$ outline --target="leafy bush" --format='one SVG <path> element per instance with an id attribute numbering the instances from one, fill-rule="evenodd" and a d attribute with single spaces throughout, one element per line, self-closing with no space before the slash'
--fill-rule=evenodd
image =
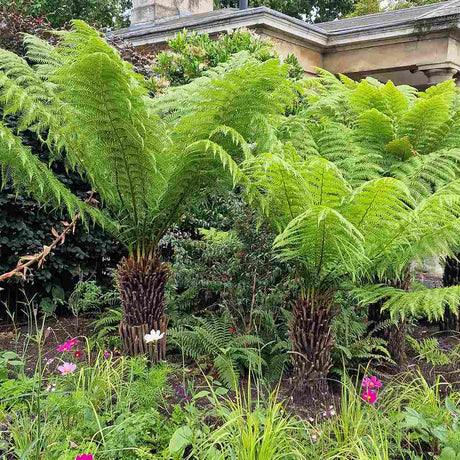
<path id="1" fill-rule="evenodd" d="M 229 60 L 230 56 L 242 51 L 247 51 L 255 58 L 263 62 L 277 56 L 272 43 L 266 39 L 261 39 L 253 30 L 243 29 L 238 29 L 222 35 L 216 40 L 210 38 L 208 34 L 203 34 L 184 30 L 168 41 L 169 50 L 157 54 L 153 68 L 155 72 L 168 80 L 172 86 L 183 85 L 198 77 L 202 76 L 205 71 Z M 286 60 L 292 78 L 301 78 L 303 71 L 294 55 L 290 55 Z"/>

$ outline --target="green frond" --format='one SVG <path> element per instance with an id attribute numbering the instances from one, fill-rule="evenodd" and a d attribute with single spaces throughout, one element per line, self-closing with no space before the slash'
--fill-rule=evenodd
<path id="1" fill-rule="evenodd" d="M 283 232 L 275 238 L 274 247 L 282 259 L 298 261 L 306 268 L 311 270 L 310 277 L 319 279 L 334 272 L 334 277 L 340 276 L 344 270 L 348 273 L 356 274 L 366 258 L 363 246 L 364 239 L 360 232 L 336 210 L 325 206 L 312 206 L 305 212 L 291 220 Z"/>
<path id="2" fill-rule="evenodd" d="M 446 308 L 450 308 L 453 312 L 457 312 L 460 301 L 460 286 L 455 286 L 431 289 L 424 289 L 416 291 L 406 291 L 391 287 L 382 285 L 372 285 L 353 290 L 362 305 L 374 303 L 380 300 L 386 299 L 383 303 L 382 310 L 389 310 L 391 317 L 395 319 L 410 316 L 414 318 L 425 317 L 431 320 L 438 320 L 443 318 Z"/>
<path id="3" fill-rule="evenodd" d="M 371 109 L 375 109 L 380 112 L 385 113 L 386 106 L 386 102 L 381 90 L 366 79 L 360 82 L 350 96 L 350 106 L 357 115 Z"/>
<path id="4" fill-rule="evenodd" d="M 201 319 L 198 324 L 187 330 L 172 328 L 168 331 L 168 339 L 177 345 L 186 355 L 196 359 L 203 355 L 212 356 L 220 379 L 232 389 L 239 378 L 241 367 L 256 371 L 266 364 L 260 355 L 259 351 L 252 346 L 261 344 L 260 338 L 252 335 L 235 336 L 231 331 L 233 325 L 227 316 L 219 317 L 215 316 L 208 319 Z"/>
<path id="5" fill-rule="evenodd" d="M 453 149 L 449 150 L 440 150 L 424 155 L 419 155 L 411 158 L 406 161 L 395 163 L 391 169 L 390 174 L 405 183 L 411 191 L 414 197 L 418 200 L 430 196 L 434 191 L 447 184 L 453 181 L 458 177 L 460 170 L 460 149 Z"/>
<path id="6" fill-rule="evenodd" d="M 119 226 L 99 210 L 91 207 L 78 198 L 59 181 L 45 163 L 41 162 L 37 156 L 33 155 L 28 147 L 23 146 L 21 139 L 13 134 L 4 124 L 0 122 L 0 165 L 2 165 L 2 187 L 10 180 L 18 191 L 28 193 L 39 202 L 52 207 L 65 208 L 73 219 L 78 213 L 86 224 L 88 218 L 114 234 Z"/>
<path id="7" fill-rule="evenodd" d="M 398 138 L 408 137 L 415 151 L 421 154 L 429 153 L 435 147 L 439 145 L 445 136 L 444 124 L 449 120 L 449 104 L 443 95 L 437 95 L 432 97 L 417 100 L 413 106 L 403 115 L 398 126 Z"/>
<path id="8" fill-rule="evenodd" d="M 384 113 L 397 123 L 409 108 L 415 94 L 414 89 L 410 87 L 409 94 L 404 91 L 404 87 L 398 86 L 397 88 L 390 80 L 381 88 L 380 92 L 385 100 L 385 109 Z"/>
<path id="9" fill-rule="evenodd" d="M 253 156 L 251 152 L 250 148 L 248 144 L 244 138 L 239 132 L 232 128 L 224 125 L 220 125 L 211 132 L 209 136 L 210 140 L 214 136 L 220 134 L 225 136 L 229 136 L 234 144 L 242 148 L 243 155 L 243 159 L 246 161 L 252 158 Z"/>
<path id="10" fill-rule="evenodd" d="M 207 139 L 194 142 L 187 147 L 184 153 L 184 157 L 189 156 L 187 163 L 203 163 L 207 156 L 211 156 L 220 160 L 219 164 L 224 168 L 228 169 L 233 180 L 233 184 L 242 183 L 244 182 L 245 177 L 237 164 L 234 160 L 231 155 L 228 154 L 222 146 L 210 140 Z"/>
<path id="11" fill-rule="evenodd" d="M 439 341 L 435 338 L 428 338 L 420 340 L 420 341 L 408 335 L 406 336 L 406 340 L 408 344 L 417 354 L 416 358 L 420 360 L 424 360 L 433 365 L 447 365 L 451 363 L 451 361 L 448 354 L 443 351 L 439 344 Z"/>
<path id="12" fill-rule="evenodd" d="M 305 195 L 304 199 L 308 200 L 308 205 L 321 206 L 327 206 L 333 208 L 338 207 L 342 202 L 347 200 L 351 194 L 351 188 L 343 177 L 338 167 L 333 163 L 323 158 L 318 158 L 305 163 L 300 171 L 304 179 L 305 185 Z"/>
<path id="13" fill-rule="evenodd" d="M 344 215 L 366 239 L 366 245 L 368 248 L 368 254 L 372 256 L 372 246 L 379 243 L 382 239 L 387 237 L 392 230 L 397 227 L 409 212 L 413 200 L 407 187 L 403 182 L 392 178 L 380 178 L 366 183 L 354 191 L 353 197 L 342 211 Z"/>
<path id="14" fill-rule="evenodd" d="M 395 135 L 394 128 L 394 124 L 391 118 L 383 113 L 374 108 L 363 112 L 358 116 L 356 123 L 358 128 L 357 132 L 358 142 L 366 148 L 379 152 L 383 151 L 386 145 L 393 140 Z"/>
<path id="15" fill-rule="evenodd" d="M 62 62 L 55 50 L 55 48 L 46 41 L 39 38 L 33 35 L 28 34 L 24 34 L 23 42 L 26 50 L 26 59 L 34 64 L 34 68 L 37 72 L 38 75 L 45 79 L 58 67 L 62 64 Z"/>
<path id="16" fill-rule="evenodd" d="M 228 357 L 224 355 L 219 355 L 214 358 L 214 364 L 217 370 L 220 380 L 229 388 L 235 390 L 238 385 L 240 375 L 238 369 L 235 365 L 233 360 Z"/>

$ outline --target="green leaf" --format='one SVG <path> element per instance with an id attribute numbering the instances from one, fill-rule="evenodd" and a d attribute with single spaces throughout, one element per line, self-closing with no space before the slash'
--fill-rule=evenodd
<path id="1" fill-rule="evenodd" d="M 456 460 L 458 459 L 457 455 L 455 451 L 452 447 L 444 447 L 439 458 L 439 460 Z"/>
<path id="2" fill-rule="evenodd" d="M 437 426 L 431 429 L 432 433 L 432 434 L 438 439 L 443 442 L 446 442 L 448 438 L 449 432 L 446 426 Z"/>
<path id="3" fill-rule="evenodd" d="M 192 399 L 194 400 L 205 397 L 209 396 L 209 391 L 207 391 L 203 390 L 194 395 Z"/>
<path id="4" fill-rule="evenodd" d="M 193 434 L 191 428 L 187 426 L 182 426 L 175 431 L 170 440 L 169 447 L 169 451 L 170 455 L 175 455 L 181 452 L 186 447 L 191 444 L 192 440 L 192 436 Z"/>
<path id="5" fill-rule="evenodd" d="M 223 395 L 227 394 L 229 390 L 226 388 L 222 387 L 218 387 L 218 388 L 214 390 L 215 394 L 219 395 Z"/>
<path id="6" fill-rule="evenodd" d="M 448 411 L 452 413 L 456 413 L 457 412 L 457 408 L 455 404 L 453 402 L 449 397 L 446 397 L 445 401 L 445 405 Z"/>

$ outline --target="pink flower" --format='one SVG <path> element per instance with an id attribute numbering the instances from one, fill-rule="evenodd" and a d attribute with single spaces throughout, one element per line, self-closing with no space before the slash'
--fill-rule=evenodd
<path id="1" fill-rule="evenodd" d="M 370 378 L 366 376 L 363 380 L 362 383 L 362 387 L 366 388 L 367 389 L 378 389 L 382 387 L 382 382 L 379 380 L 374 376 Z"/>
<path id="2" fill-rule="evenodd" d="M 105 358 L 109 358 L 111 356 L 110 352 L 106 351 L 105 350 L 104 356 Z"/>
<path id="3" fill-rule="evenodd" d="M 93 460 L 93 455 L 91 454 L 83 454 L 79 456 L 76 456 L 75 460 Z"/>
<path id="4" fill-rule="evenodd" d="M 75 442 L 71 441 L 69 443 L 71 448 L 77 448 L 79 447 Z"/>
<path id="5" fill-rule="evenodd" d="M 374 404 L 377 399 L 377 392 L 376 392 L 369 390 L 364 390 L 362 393 L 362 397 L 363 401 L 367 402 L 371 404 Z"/>
<path id="6" fill-rule="evenodd" d="M 63 352 L 67 352 L 74 348 L 77 344 L 78 343 L 78 339 L 76 337 L 65 342 L 58 347 L 57 346 L 56 351 Z"/>
<path id="7" fill-rule="evenodd" d="M 73 373 L 77 367 L 76 365 L 77 364 L 64 362 L 65 363 L 57 368 L 61 373 L 61 375 L 67 375 Z"/>
<path id="8" fill-rule="evenodd" d="M 76 350 L 73 354 L 74 358 L 79 359 L 81 359 L 82 354 L 80 350 Z"/>

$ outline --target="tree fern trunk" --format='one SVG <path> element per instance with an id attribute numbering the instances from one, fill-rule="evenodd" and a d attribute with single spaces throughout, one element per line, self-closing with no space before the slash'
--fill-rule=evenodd
<path id="1" fill-rule="evenodd" d="M 333 300 L 334 296 L 332 291 L 312 295 L 308 298 L 299 297 L 293 305 L 293 321 L 290 326 L 291 338 L 293 345 L 293 357 L 295 378 L 294 391 L 301 396 L 307 395 L 316 399 L 324 399 L 328 392 L 327 376 L 332 365 L 331 350 L 333 342 L 333 335 L 331 329 L 331 325 L 333 317 Z"/>
<path id="2" fill-rule="evenodd" d="M 164 300 L 165 288 L 169 273 L 169 269 L 167 265 L 159 262 L 156 258 L 143 258 L 138 261 L 131 258 L 123 258 L 117 269 L 118 286 L 122 304 L 122 322 L 119 329 L 123 345 L 123 353 L 131 355 L 148 353 L 155 362 L 160 361 L 165 358 L 166 348 L 166 337 L 148 345 L 144 341 L 144 335 L 154 329 L 166 333 L 168 319 L 165 314 L 165 304 Z"/>
<path id="3" fill-rule="evenodd" d="M 446 263 L 444 268 L 443 279 L 443 285 L 444 287 L 459 285 L 460 283 L 460 262 L 453 258 L 447 258 Z M 447 331 L 456 331 L 460 332 L 460 309 L 455 315 L 450 309 L 446 308 L 443 320 L 440 323 L 440 330 Z M 456 258 L 460 258 L 460 254 L 458 254 Z"/>

